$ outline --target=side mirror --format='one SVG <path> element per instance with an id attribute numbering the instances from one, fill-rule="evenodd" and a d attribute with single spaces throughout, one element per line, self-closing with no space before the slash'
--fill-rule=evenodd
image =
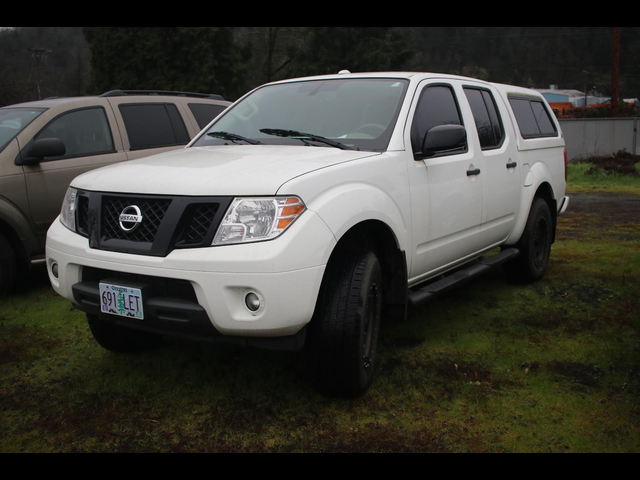
<path id="1" fill-rule="evenodd" d="M 458 125 L 441 125 L 430 129 L 425 136 L 422 147 L 422 152 L 425 157 L 430 157 L 443 152 L 454 150 L 464 147 L 467 142 L 467 135 L 465 127 Z"/>
<path id="2" fill-rule="evenodd" d="M 62 140 L 55 138 L 43 138 L 35 141 L 24 149 L 21 155 L 21 165 L 32 165 L 40 163 L 46 158 L 64 156 L 66 153 L 66 148 Z"/>

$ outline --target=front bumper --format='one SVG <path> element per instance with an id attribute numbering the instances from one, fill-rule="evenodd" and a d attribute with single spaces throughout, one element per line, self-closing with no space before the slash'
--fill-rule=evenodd
<path id="1" fill-rule="evenodd" d="M 236 337 L 253 339 L 262 338 L 294 337 L 309 323 L 313 315 L 328 259 L 336 243 L 335 238 L 324 222 L 313 211 L 307 211 L 281 238 L 267 242 L 233 246 L 178 250 L 162 258 L 90 249 L 88 240 L 70 231 L 56 221 L 49 231 L 47 241 L 47 263 L 50 280 L 55 291 L 89 314 L 99 314 L 99 282 L 107 280 L 152 284 L 151 297 L 145 299 L 145 311 L 150 312 L 147 321 L 137 322 L 110 316 L 101 318 L 136 328 L 201 337 Z M 259 311 L 253 313 L 246 307 L 245 296 L 254 292 L 262 301 Z M 190 285 L 193 297 L 173 297 L 180 284 Z M 53 274 L 55 264 L 58 275 Z"/>

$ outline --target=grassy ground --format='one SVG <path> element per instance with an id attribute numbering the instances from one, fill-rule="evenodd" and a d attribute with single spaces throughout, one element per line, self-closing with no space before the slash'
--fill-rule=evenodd
<path id="1" fill-rule="evenodd" d="M 141 356 L 119 356 L 101 350 L 90 335 L 83 316 L 50 291 L 40 270 L 30 291 L 0 300 L 0 452 L 287 452 L 291 451 L 320 452 L 640 452 L 640 317 L 637 312 L 640 264 L 640 195 L 638 180 L 633 185 L 574 195 L 570 213 L 561 219 L 549 274 L 543 281 L 528 287 L 509 285 L 498 271 L 422 309 L 413 311 L 407 322 L 383 328 L 377 379 L 370 393 L 358 401 L 337 401 L 314 394 L 306 381 L 304 356 L 175 343 Z"/>

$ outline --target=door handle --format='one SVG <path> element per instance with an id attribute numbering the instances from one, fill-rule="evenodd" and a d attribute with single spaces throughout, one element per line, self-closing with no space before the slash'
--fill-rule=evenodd
<path id="1" fill-rule="evenodd" d="M 512 162 L 514 163 L 509 163 L 506 165 L 507 169 L 513 169 L 517 168 L 518 165 L 517 162 Z"/>
<path id="2" fill-rule="evenodd" d="M 473 170 L 468 170 L 467 172 L 467 176 L 470 177 L 474 176 L 478 176 L 481 174 L 481 170 L 480 169 L 477 169 Z"/>

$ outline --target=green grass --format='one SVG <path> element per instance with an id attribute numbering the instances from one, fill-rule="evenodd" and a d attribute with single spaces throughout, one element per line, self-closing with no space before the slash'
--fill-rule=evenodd
<path id="1" fill-rule="evenodd" d="M 612 173 L 608 173 L 601 171 L 591 174 L 587 174 L 591 169 L 593 165 L 587 162 L 580 163 L 569 163 L 568 178 L 569 191 L 573 193 L 604 192 L 623 193 L 640 194 L 640 164 L 635 165 L 638 175 L 635 176 Z"/>
<path id="2" fill-rule="evenodd" d="M 574 202 L 575 209 L 562 218 L 549 272 L 545 280 L 530 286 L 509 285 L 498 271 L 412 313 L 405 323 L 384 325 L 376 381 L 369 394 L 356 401 L 333 400 L 314 393 L 306 379 L 304 354 L 274 353 L 176 342 L 140 356 L 120 356 L 103 351 L 93 340 L 82 314 L 55 295 L 42 279 L 28 292 L 0 300 L 0 452 L 561 452 L 640 452 L 640 317 L 637 312 L 640 271 L 640 197 L 626 196 L 625 213 L 614 217 L 601 208 L 581 207 L 580 195 Z"/>

